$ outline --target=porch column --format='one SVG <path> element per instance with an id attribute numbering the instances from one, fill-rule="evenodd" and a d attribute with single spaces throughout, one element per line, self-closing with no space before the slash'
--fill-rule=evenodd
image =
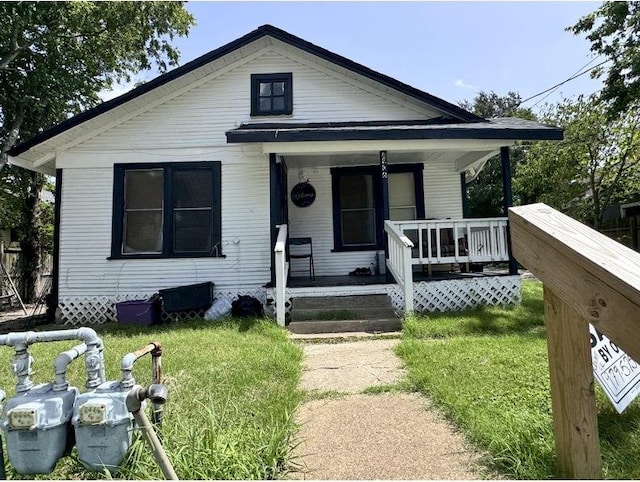
<path id="1" fill-rule="evenodd" d="M 270 238 L 271 242 L 269 251 L 271 261 L 270 268 L 271 280 L 271 285 L 275 286 L 276 277 L 275 274 L 275 258 L 274 247 L 277 239 L 278 231 L 276 226 L 283 222 L 281 213 L 282 213 L 281 205 L 282 199 L 281 192 L 282 188 L 275 153 L 269 153 L 270 197 Z"/>
<path id="2" fill-rule="evenodd" d="M 508 217 L 508 208 L 513 205 L 513 201 L 511 179 L 512 179 L 509 150 L 509 147 L 505 146 L 500 149 L 503 188 L 504 210 L 504 215 Z M 512 276 L 518 274 L 518 264 L 513 256 L 510 229 L 507 224 L 507 244 L 509 256 L 509 272 Z"/>
<path id="3" fill-rule="evenodd" d="M 468 197 L 466 185 L 466 174 L 464 171 L 460 173 L 461 191 L 462 206 L 463 218 L 466 218 L 468 215 Z"/>
<path id="4" fill-rule="evenodd" d="M 54 207 L 54 225 L 53 242 L 52 265 L 52 282 L 50 294 L 46 299 L 47 312 L 47 321 L 51 323 L 55 323 L 55 313 L 59 303 L 59 281 L 60 267 L 59 263 L 60 241 L 60 230 L 61 212 L 62 192 L 63 170 L 59 168 L 55 171 L 56 182 L 55 180 Z"/>
<path id="5" fill-rule="evenodd" d="M 389 197 L 388 176 L 387 155 L 387 151 L 380 151 L 379 154 L 381 173 L 381 181 L 382 207 L 383 221 L 390 219 L 389 208 Z M 385 256 L 385 261 L 388 257 L 389 253 L 386 233 L 382 230 Z M 391 282 L 394 280 L 389 270 L 385 268 L 386 282 Z"/>

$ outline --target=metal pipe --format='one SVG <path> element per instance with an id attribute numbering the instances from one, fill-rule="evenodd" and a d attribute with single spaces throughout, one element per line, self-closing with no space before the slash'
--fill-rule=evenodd
<path id="1" fill-rule="evenodd" d="M 121 384 L 123 388 L 130 388 L 135 384 L 135 380 L 132 374 L 133 366 L 137 359 L 149 353 L 152 353 L 160 349 L 160 344 L 156 342 L 152 342 L 136 351 L 126 354 L 123 358 L 121 364 Z"/>
<path id="2" fill-rule="evenodd" d="M 141 430 L 151 449 L 153 455 L 166 480 L 179 480 L 167 455 L 150 422 L 142 409 L 142 401 L 149 398 L 153 401 L 157 401 L 163 404 L 166 399 L 166 387 L 158 385 L 152 385 L 148 389 L 138 386 L 133 388 L 127 396 L 126 401 L 127 408 L 132 414 L 136 423 Z M 155 390 L 156 396 L 150 393 Z"/>
<path id="3" fill-rule="evenodd" d="M 161 362 L 162 348 L 160 342 L 154 342 L 156 345 L 156 349 L 151 352 L 152 358 L 152 379 L 154 384 L 163 384 L 162 375 L 162 366 Z M 160 428 L 162 424 L 163 407 L 163 403 L 152 402 L 152 423 Z M 161 435 L 159 437 L 160 440 Z"/>
<path id="4" fill-rule="evenodd" d="M 87 377 L 86 388 L 93 389 L 105 381 L 104 367 L 102 351 L 103 343 L 94 330 L 86 327 L 72 330 L 58 330 L 38 332 L 29 331 L 0 335 L 0 345 L 13 346 L 16 352 L 12 366 L 18 379 L 16 391 L 23 392 L 34 386 L 30 379 L 32 359 L 27 351 L 28 345 L 36 343 L 78 339 L 84 342 L 87 347 L 85 359 L 85 365 Z"/>
<path id="5" fill-rule="evenodd" d="M 68 365 L 74 360 L 85 353 L 87 349 L 87 345 L 83 343 L 73 348 L 62 353 L 57 356 L 54 362 L 55 379 L 53 386 L 53 391 L 62 391 L 68 389 L 68 383 L 66 380 L 66 373 Z"/>
<path id="6" fill-rule="evenodd" d="M 146 415 L 143 410 L 138 410 L 132 414 L 136 423 L 142 430 L 142 432 L 152 451 L 154 457 L 166 480 L 179 480 L 177 475 L 174 470 L 171 463 L 167 457 L 163 447 Z"/>

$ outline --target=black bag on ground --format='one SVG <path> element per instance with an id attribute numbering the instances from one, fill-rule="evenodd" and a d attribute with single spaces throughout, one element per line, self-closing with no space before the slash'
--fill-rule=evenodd
<path id="1" fill-rule="evenodd" d="M 233 317 L 260 317 L 264 316 L 264 310 L 262 305 L 258 299 L 248 295 L 239 295 L 238 299 L 232 302 L 232 309 L 231 313 Z"/>

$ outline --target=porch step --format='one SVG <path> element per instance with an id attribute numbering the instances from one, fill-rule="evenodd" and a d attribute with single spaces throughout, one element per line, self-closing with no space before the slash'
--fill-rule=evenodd
<path id="1" fill-rule="evenodd" d="M 396 331 L 401 328 L 401 320 L 396 316 L 389 299 L 386 295 L 353 295 L 351 296 L 332 296 L 298 297 L 293 299 L 291 317 L 291 321 L 288 326 L 291 333 L 304 334 L 352 332 L 383 332 Z"/>
<path id="2" fill-rule="evenodd" d="M 379 307 L 386 308 L 391 308 L 390 302 L 387 295 L 351 295 L 349 296 L 325 296 L 303 297 L 295 297 L 293 305 L 294 309 L 334 310 L 354 310 L 358 308 L 375 308 Z"/>
<path id="3" fill-rule="evenodd" d="M 333 333 L 356 332 L 393 332 L 401 330 L 402 321 L 398 318 L 394 317 L 395 318 L 370 320 L 325 320 L 317 321 L 313 320 L 299 321 L 291 321 L 288 326 L 289 332 L 297 334 L 310 334 Z"/>
<path id="4" fill-rule="evenodd" d="M 300 309 L 294 305 L 293 318 L 298 321 L 305 320 L 315 320 L 319 321 L 333 319 L 342 319 L 346 321 L 353 319 L 367 319 L 372 320 L 394 318 L 396 313 L 391 307 L 387 306 L 361 308 L 363 307 L 357 307 L 339 308 L 334 305 L 328 305 L 323 309 Z"/>

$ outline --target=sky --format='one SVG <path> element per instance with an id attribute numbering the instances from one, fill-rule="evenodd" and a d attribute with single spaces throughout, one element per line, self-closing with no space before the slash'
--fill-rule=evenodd
<path id="1" fill-rule="evenodd" d="M 503 96 L 510 91 L 518 92 L 523 100 L 567 79 L 587 66 L 599 63 L 590 52 L 590 44 L 583 35 L 577 36 L 564 30 L 599 6 L 600 2 L 339 2 L 218 2 L 196 1 L 187 3 L 187 8 L 196 18 L 197 26 L 193 27 L 188 37 L 173 40 L 181 53 L 181 64 L 189 61 L 268 23 L 340 55 L 455 104 L 463 100 L 471 100 L 480 91 L 493 91 Z M 547 102 L 553 103 L 582 94 L 588 95 L 600 89 L 602 82 L 585 74 L 565 84 L 544 99 L 540 96 L 523 104 L 537 111 Z M 158 74 L 154 72 L 145 74 L 142 78 L 147 81 Z"/>

